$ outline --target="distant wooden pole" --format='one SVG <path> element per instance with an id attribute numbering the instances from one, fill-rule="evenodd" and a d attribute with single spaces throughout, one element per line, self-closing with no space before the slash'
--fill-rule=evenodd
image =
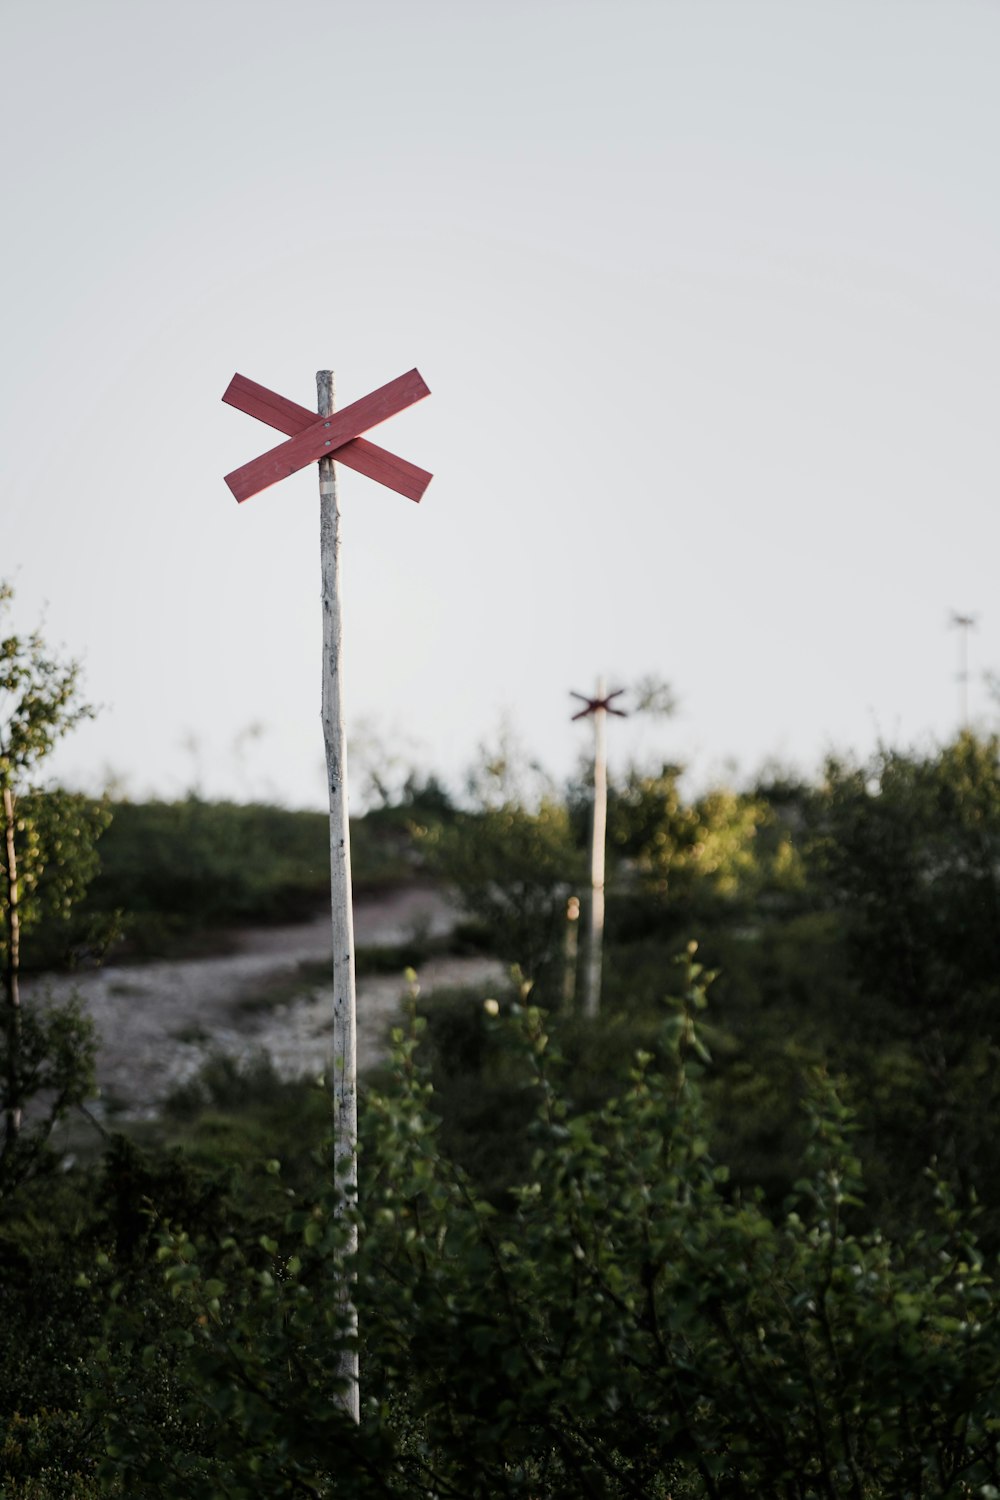
<path id="1" fill-rule="evenodd" d="M 591 899 L 589 905 L 588 944 L 584 1008 L 584 1014 L 592 1019 L 598 1015 L 600 1007 L 603 939 L 605 916 L 605 858 L 607 803 L 606 706 L 605 701 L 607 695 L 605 680 L 599 679 L 592 716 L 594 724 L 594 777 L 591 852 Z"/>
<path id="2" fill-rule="evenodd" d="M 351 1212 L 357 1197 L 357 1081 L 356 1002 L 352 891 L 346 762 L 346 740 L 342 704 L 343 640 L 340 577 L 340 518 L 333 456 L 319 459 L 320 519 L 323 627 L 323 686 L 322 713 L 329 794 L 334 1007 L 333 1048 L 334 1157 L 335 1182 L 343 1194 L 343 1212 Z M 356 1422 L 360 1420 L 359 1365 L 356 1349 L 344 1357 L 340 1370 L 350 1383 L 340 1401 Z M 317 372 L 318 411 L 321 416 L 331 416 L 335 405 L 333 372 Z M 352 1255 L 357 1250 L 357 1225 L 351 1227 L 348 1249 Z M 345 1299 L 356 1331 L 356 1314 L 345 1289 Z"/>
<path id="3" fill-rule="evenodd" d="M 584 707 L 572 716 L 574 721 L 588 717 L 594 719 L 594 778 L 591 832 L 591 893 L 589 905 L 588 942 L 584 997 L 584 1014 L 592 1019 L 598 1015 L 600 1006 L 603 938 L 605 910 L 605 859 L 607 804 L 606 722 L 608 713 L 621 717 L 627 716 L 624 711 L 612 705 L 612 701 L 623 694 L 622 688 L 608 694 L 604 679 L 599 679 L 595 696 L 591 698 L 574 691 L 571 695 L 584 703 Z"/>

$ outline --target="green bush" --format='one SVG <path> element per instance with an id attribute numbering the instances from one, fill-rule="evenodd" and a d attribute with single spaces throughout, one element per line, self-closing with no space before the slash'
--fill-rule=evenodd
<path id="1" fill-rule="evenodd" d="M 141 954 L 182 953 L 198 947 L 200 935 L 239 925 L 299 922 L 327 909 L 330 897 L 329 819 L 324 813 L 253 804 L 210 803 L 192 796 L 178 802 L 112 803 L 112 823 L 101 843 L 101 869 L 93 883 L 86 909 L 92 915 L 120 909 L 127 914 L 126 934 L 130 951 Z M 414 839 L 400 823 L 368 818 L 352 822 L 352 861 L 356 891 L 385 889 L 420 874 Z"/>
<path id="2" fill-rule="evenodd" d="M 0 1017 L 0 1201 L 53 1161 L 46 1145 L 51 1132 L 70 1107 L 86 1098 L 93 1081 L 94 1030 L 75 1004 L 23 1004 L 20 975 L 30 955 L 35 963 L 79 957 L 81 945 L 111 934 L 107 924 L 79 921 L 79 906 L 97 869 L 96 842 L 107 823 L 107 808 L 78 795 L 42 786 L 42 767 L 61 738 L 92 711 L 79 697 L 79 664 L 55 659 L 37 632 L 27 636 L 13 634 L 0 638 Z M 0 582 L 0 621 L 2 625 L 12 600 L 11 587 Z"/>
<path id="3" fill-rule="evenodd" d="M 567 895 L 579 881 L 582 863 L 565 806 L 544 799 L 534 811 L 513 800 L 486 806 L 438 826 L 426 840 L 432 870 L 453 889 L 462 908 L 488 931 L 492 950 L 550 993 L 558 992 Z"/>
<path id="4" fill-rule="evenodd" d="M 102 845 L 102 869 L 91 891 L 94 904 L 126 908 L 134 931 L 154 934 L 252 921 L 290 921 L 321 909 L 329 894 L 328 820 L 321 814 L 224 803 L 207 803 L 192 797 L 177 803 L 115 803 L 111 827 Z"/>
<path id="5" fill-rule="evenodd" d="M 535 1154 L 508 1214 L 486 1203 L 441 1154 L 428 1085 L 415 1062 L 420 1027 L 396 1037 L 394 1087 L 368 1099 L 362 1160 L 361 1251 L 355 1260 L 347 1252 L 347 1226 L 355 1211 L 330 1189 L 290 1206 L 279 1229 L 254 1239 L 211 1240 L 165 1224 L 159 1249 L 173 1313 L 150 1343 L 147 1322 L 112 1299 L 100 1356 L 107 1397 L 96 1405 L 106 1432 L 105 1480 L 135 1495 L 248 1497 L 257 1495 L 533 1497 L 537 1500 L 776 1496 L 781 1500 L 988 1497 L 1000 1482 L 1000 1297 L 970 1230 L 939 1181 L 935 1230 L 898 1240 L 855 1227 L 864 1195 L 850 1115 L 823 1076 L 814 1078 L 807 1117 L 808 1145 L 794 1196 L 775 1218 L 750 1196 L 734 1198 L 711 1155 L 699 1081 L 706 1054 L 697 1023 L 705 998 L 697 965 L 690 965 L 655 1054 L 640 1051 L 614 1097 L 596 1112 L 574 1111 L 560 1089 L 561 1065 L 540 1012 L 512 1003 L 492 1022 L 508 1040 L 519 1086 L 533 1095 Z M 363 1418 L 357 1427 L 342 1413 L 342 1353 L 354 1340 L 342 1290 L 352 1284 L 363 1336 Z M 175 1419 L 151 1419 L 134 1388 L 123 1400 L 122 1377 L 159 1366 L 165 1348 L 173 1365 Z"/>

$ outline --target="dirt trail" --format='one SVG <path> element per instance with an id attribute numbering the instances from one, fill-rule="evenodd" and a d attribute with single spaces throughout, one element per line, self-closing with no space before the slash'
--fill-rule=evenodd
<path id="1" fill-rule="evenodd" d="M 101 1097 L 98 1113 L 114 1111 L 120 1120 L 154 1118 L 166 1094 L 195 1075 L 209 1056 L 220 1052 L 242 1060 L 265 1051 L 284 1078 L 325 1072 L 329 1058 L 333 985 L 311 985 L 298 966 L 330 960 L 330 920 L 325 917 L 302 925 L 241 931 L 234 935 L 237 952 L 209 959 L 122 965 L 72 976 L 49 976 L 24 985 L 26 999 L 48 990 L 56 1000 L 77 992 L 97 1027 L 100 1043 L 97 1071 Z M 449 932 L 457 914 L 440 892 L 410 889 L 355 901 L 355 936 L 358 947 L 399 944 L 419 933 L 434 936 Z M 361 1071 L 377 1061 L 405 987 L 403 972 L 358 981 L 358 1052 Z M 484 958 L 432 958 L 417 973 L 424 993 L 443 986 L 497 983 L 503 972 L 497 961 Z M 269 986 L 287 988 L 289 1001 L 270 1007 L 259 1002 Z"/>

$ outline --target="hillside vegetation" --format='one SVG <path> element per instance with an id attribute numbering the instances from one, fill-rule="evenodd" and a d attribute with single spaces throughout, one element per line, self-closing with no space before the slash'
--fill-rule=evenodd
<path id="1" fill-rule="evenodd" d="M 413 996 L 388 1063 L 363 1096 L 359 1256 L 346 1262 L 345 1216 L 329 1183 L 329 1101 L 316 1085 L 280 1083 L 263 1061 L 245 1073 L 220 1064 L 171 1108 L 146 1142 L 109 1137 L 99 1166 L 73 1167 L 29 1118 L 0 1161 L 0 1493 L 18 1500 L 97 1496 L 700 1497 L 997 1497 L 1000 1493 L 1000 1291 L 993 1280 L 1000 1220 L 991 1142 L 1000 1084 L 1000 743 L 967 734 L 925 755 L 885 749 L 864 763 L 831 760 L 817 783 L 781 781 L 685 799 L 679 769 L 630 773 L 610 789 L 606 979 L 599 1019 L 581 1018 L 567 955 L 567 899 L 584 891 L 588 788 L 532 800 L 508 787 L 458 808 L 430 781 L 354 827 L 357 885 L 427 879 L 449 884 L 467 909 L 462 941 L 480 943 L 511 965 L 510 985 L 492 993 Z M 182 952 L 240 923 L 291 922 L 327 904 L 326 823 L 322 815 L 186 800 L 177 804 L 107 805 L 89 820 L 96 857 L 23 927 L 22 964 L 97 951 Z M 6 1112 L 35 1089 L 55 1120 L 86 1100 L 92 1043 L 82 1016 L 35 1018 L 26 1010 L 1 1043 Z M 339 1352 L 352 1336 L 339 1290 L 353 1276 L 362 1340 L 363 1422 L 348 1424 L 338 1403 Z M 38 899 L 68 854 L 39 790 L 23 792 Z M 10 880 L 2 929 L 12 975 Z M 58 793 L 58 818 L 91 816 Z"/>

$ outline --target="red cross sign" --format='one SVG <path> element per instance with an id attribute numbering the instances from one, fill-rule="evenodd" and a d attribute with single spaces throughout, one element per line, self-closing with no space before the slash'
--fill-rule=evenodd
<path id="1" fill-rule="evenodd" d="M 288 440 L 224 477 L 226 483 L 240 502 L 327 455 L 419 503 L 433 475 L 359 436 L 363 433 L 431 393 L 416 368 L 329 416 L 321 416 L 236 373 L 223 397 L 223 401 L 287 434 Z"/>
<path id="2" fill-rule="evenodd" d="M 622 695 L 626 691 L 623 689 L 612 692 L 603 697 L 590 698 L 585 695 L 571 691 L 570 695 L 582 701 L 586 707 L 570 717 L 572 722 L 603 710 L 608 713 L 624 717 L 628 716 L 625 711 L 611 706 L 612 700 Z"/>

